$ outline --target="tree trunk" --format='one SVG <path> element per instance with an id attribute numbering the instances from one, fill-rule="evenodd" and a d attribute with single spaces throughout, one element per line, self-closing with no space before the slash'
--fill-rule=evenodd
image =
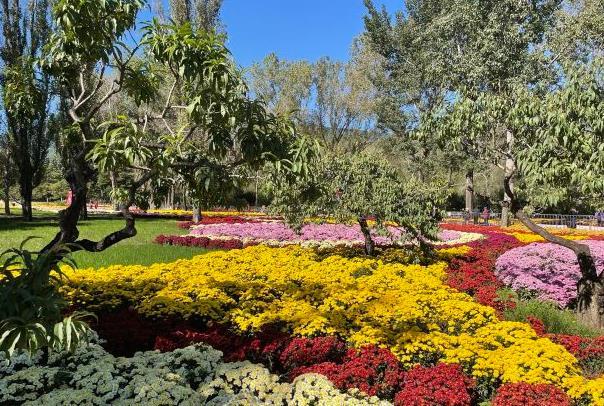
<path id="1" fill-rule="evenodd" d="M 5 215 L 9 216 L 11 215 L 10 204 L 10 184 L 11 182 L 9 177 L 8 170 L 5 174 L 3 185 L 4 210 L 5 214 Z"/>
<path id="2" fill-rule="evenodd" d="M 521 209 L 516 209 L 514 213 L 520 222 L 532 231 L 550 242 L 570 249 L 576 254 L 582 276 L 577 285 L 578 296 L 575 308 L 578 319 L 585 324 L 600 329 L 604 328 L 604 273 L 598 276 L 593 257 L 590 250 L 589 246 L 565 239 L 550 233 L 545 229 L 539 226 L 531 220 Z"/>
<path id="3" fill-rule="evenodd" d="M 21 200 L 22 214 L 23 220 L 28 221 L 33 221 L 32 203 L 32 188 L 31 176 L 27 176 L 27 174 L 21 174 L 20 177 L 20 190 Z"/>
<path id="4" fill-rule="evenodd" d="M 506 140 L 507 148 L 504 175 L 508 182 L 509 190 L 504 188 L 504 201 L 502 205 L 501 218 L 501 227 L 509 227 L 511 224 L 510 211 L 511 213 L 511 205 L 514 189 L 514 175 L 516 168 L 512 153 L 513 153 L 514 136 L 511 131 L 507 130 L 506 133 Z"/>
<path id="5" fill-rule="evenodd" d="M 466 176 L 465 202 L 465 207 L 467 212 L 472 213 L 474 208 L 474 173 L 472 169 L 467 171 Z"/>
<path id="6" fill-rule="evenodd" d="M 358 224 L 359 224 L 365 240 L 364 249 L 366 255 L 373 256 L 375 255 L 375 244 L 371 236 L 370 229 L 369 229 L 367 221 L 365 217 L 358 217 Z"/>
<path id="7" fill-rule="evenodd" d="M 194 206 L 193 209 L 193 216 L 192 221 L 198 223 L 196 222 L 201 222 L 202 218 L 201 206 Z"/>

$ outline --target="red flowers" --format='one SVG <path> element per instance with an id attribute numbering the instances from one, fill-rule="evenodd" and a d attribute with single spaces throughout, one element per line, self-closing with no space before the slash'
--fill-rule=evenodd
<path id="1" fill-rule="evenodd" d="M 486 234 L 488 238 L 469 244 L 473 249 L 465 256 L 451 260 L 448 271 L 448 285 L 474 296 L 480 303 L 494 308 L 501 312 L 513 305 L 513 301 L 502 300 L 498 297 L 497 290 L 503 287 L 503 283 L 495 275 L 494 268 L 497 257 L 507 250 L 522 245 L 514 237 L 503 234 L 493 233 L 488 227 L 482 227 L 482 232 Z"/>
<path id="2" fill-rule="evenodd" d="M 570 406 L 571 402 L 570 398 L 560 389 L 552 385 L 544 384 L 539 384 L 533 385 L 525 383 L 504 384 L 498 391 L 492 402 L 492 406 L 540 406 L 544 405 L 553 406 Z"/>
<path id="3" fill-rule="evenodd" d="M 391 398 L 402 388 L 405 374 L 401 364 L 389 350 L 373 346 L 369 346 L 358 349 L 349 349 L 341 362 L 336 359 L 331 362 L 325 362 L 307 367 L 298 368 L 291 373 L 292 376 L 313 372 L 325 375 L 337 387 L 343 390 L 357 388 L 371 396 L 377 396 L 383 398 Z"/>
<path id="4" fill-rule="evenodd" d="M 160 235 L 155 238 L 154 242 L 163 245 L 171 245 L 203 248 L 210 249 L 240 249 L 245 247 L 241 240 L 235 239 L 211 239 L 207 237 L 199 237 L 190 235 L 186 236 Z M 245 246 L 251 245 L 253 244 L 245 244 Z"/>
<path id="5" fill-rule="evenodd" d="M 406 373 L 404 381 L 404 388 L 395 396 L 395 406 L 429 405 L 458 406 L 470 405 L 472 400 L 472 391 L 475 386 L 474 380 L 466 376 L 459 365 L 455 364 L 446 364 L 440 363 L 433 367 L 417 367 Z"/>

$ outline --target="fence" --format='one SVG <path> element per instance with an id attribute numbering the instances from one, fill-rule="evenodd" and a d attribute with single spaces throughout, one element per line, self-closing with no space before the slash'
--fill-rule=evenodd
<path id="1" fill-rule="evenodd" d="M 598 219 L 593 215 L 587 215 L 573 214 L 567 215 L 557 214 L 535 213 L 529 217 L 539 225 L 548 227 L 571 228 L 594 230 L 600 230 L 604 231 L 604 217 L 598 223 Z M 452 221 L 465 221 L 477 223 L 483 222 L 482 212 L 477 211 L 473 212 L 469 219 L 465 212 L 457 211 L 457 212 L 447 212 L 447 220 Z M 488 220 L 496 222 L 501 219 L 501 213 L 491 213 Z"/>

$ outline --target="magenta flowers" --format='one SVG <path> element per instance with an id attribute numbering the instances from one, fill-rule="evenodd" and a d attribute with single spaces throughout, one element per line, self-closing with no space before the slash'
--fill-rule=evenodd
<path id="1" fill-rule="evenodd" d="M 571 250 L 551 243 L 535 243 L 510 250 L 499 257 L 496 262 L 496 270 L 497 276 L 514 290 L 523 289 L 537 292 L 540 299 L 553 301 L 562 307 L 567 306 L 577 295 L 577 284 L 581 276 L 580 270 L 576 256 Z M 596 267 L 600 275 L 604 270 L 604 241 L 587 240 L 579 242 L 589 246 L 596 263 Z"/>

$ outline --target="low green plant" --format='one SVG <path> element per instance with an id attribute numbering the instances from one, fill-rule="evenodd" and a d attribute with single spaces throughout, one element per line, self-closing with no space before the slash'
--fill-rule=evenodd
<path id="1" fill-rule="evenodd" d="M 75 263 L 69 258 L 69 247 L 42 253 L 29 251 L 24 248 L 30 237 L 22 242 L 19 248 L 9 249 L 0 254 L 0 260 L 4 260 L 0 268 L 0 351 L 6 353 L 9 357 L 17 350 L 23 350 L 31 355 L 41 349 L 60 351 L 72 351 L 81 342 L 87 338 L 91 330 L 84 319 L 92 314 L 85 312 L 76 312 L 67 317 L 62 316 L 67 303 L 58 292 L 58 288 L 66 277 L 61 270 L 61 263 L 76 267 Z"/>
<path id="2" fill-rule="evenodd" d="M 548 333 L 559 334 L 577 335 L 587 337 L 594 337 L 603 334 L 603 332 L 587 326 L 579 322 L 572 311 L 560 309 L 555 304 L 534 299 L 528 300 L 516 300 L 516 305 L 513 309 L 509 309 L 504 312 L 505 320 L 525 322 L 529 316 L 535 317 L 543 322 Z"/>

